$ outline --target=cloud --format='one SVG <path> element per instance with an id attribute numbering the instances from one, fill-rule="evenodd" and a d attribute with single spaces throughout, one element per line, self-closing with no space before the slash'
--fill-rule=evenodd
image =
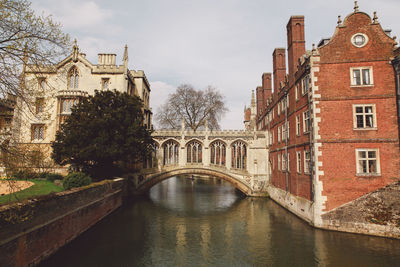
<path id="1" fill-rule="evenodd" d="M 230 110 L 221 122 L 223 127 L 234 129 L 243 129 L 243 107 L 250 104 L 251 91 L 261 84 L 262 72 L 272 72 L 272 52 L 275 47 L 286 47 L 286 24 L 291 15 L 305 15 L 305 26 L 306 48 L 310 50 L 312 43 L 318 43 L 323 37 L 331 37 L 334 32 L 338 15 L 342 15 L 342 20 L 353 11 L 354 2 L 346 0 L 327 1 L 311 0 L 299 1 L 295 0 L 275 1 L 255 0 L 251 1 L 231 0 L 205 0 L 199 1 L 167 0 L 126 1 L 118 0 L 111 1 L 107 0 L 62 0 L 58 1 L 48 0 L 34 0 L 35 9 L 54 15 L 55 20 L 61 20 L 72 37 L 77 39 L 82 52 L 87 53 L 87 57 L 92 63 L 97 63 L 97 53 L 104 52 L 116 53 L 120 61 L 125 43 L 129 48 L 129 69 L 143 69 L 152 86 L 150 103 L 155 113 L 157 108 L 180 83 L 191 83 L 195 88 L 202 89 L 209 85 L 217 87 L 226 98 L 226 103 Z M 384 29 L 389 28 L 393 29 L 393 35 L 400 34 L 400 26 L 397 13 L 400 7 L 400 2 L 395 0 L 369 1 L 359 0 L 360 10 L 372 15 L 375 8 Z"/>
<path id="2" fill-rule="evenodd" d="M 156 81 L 154 82 L 150 82 L 151 90 L 151 94 L 150 105 L 153 109 L 153 113 L 155 113 L 158 107 L 165 103 L 167 99 L 169 94 L 174 93 L 176 89 L 176 86 L 168 84 L 164 82 L 160 81 Z"/>
<path id="3" fill-rule="evenodd" d="M 68 30 L 80 29 L 88 27 L 93 27 L 101 25 L 105 23 L 109 19 L 113 16 L 112 10 L 107 10 L 102 8 L 97 4 L 93 1 L 61 0 L 56 1 L 43 1 L 35 2 L 33 6 L 35 10 L 44 11 L 45 14 L 51 14 Z"/>

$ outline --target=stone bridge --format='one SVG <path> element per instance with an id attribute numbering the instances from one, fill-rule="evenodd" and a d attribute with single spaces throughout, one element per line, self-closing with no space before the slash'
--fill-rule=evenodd
<path id="1" fill-rule="evenodd" d="M 155 142 L 155 151 L 152 160 L 145 162 L 145 168 L 140 175 L 135 176 L 134 181 L 134 185 L 135 193 L 139 194 L 147 191 L 154 185 L 164 180 L 174 176 L 181 175 L 187 177 L 194 175 L 203 175 L 215 177 L 229 182 L 238 189 L 248 196 L 266 196 L 268 182 L 267 177 L 269 177 L 267 141 L 265 132 L 251 131 L 228 130 L 220 131 L 211 131 L 206 128 L 205 130 L 192 131 L 184 130 L 167 130 L 155 131 L 152 135 Z"/>

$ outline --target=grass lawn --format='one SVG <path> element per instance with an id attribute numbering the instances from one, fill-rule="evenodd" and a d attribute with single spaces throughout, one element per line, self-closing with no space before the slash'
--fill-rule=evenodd
<path id="1" fill-rule="evenodd" d="M 64 190 L 62 187 L 56 186 L 53 182 L 45 180 L 27 180 L 34 183 L 35 184 L 30 187 L 15 193 L 6 195 L 0 196 L 0 204 L 3 204 L 20 200 L 35 196 L 45 195 L 50 193 L 53 192 L 60 192 Z"/>

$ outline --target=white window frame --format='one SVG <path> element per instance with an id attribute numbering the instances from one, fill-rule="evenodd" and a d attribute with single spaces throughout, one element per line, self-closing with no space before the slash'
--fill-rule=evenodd
<path id="1" fill-rule="evenodd" d="M 312 152 L 304 150 L 304 173 L 306 174 L 310 174 L 310 167 L 311 157 L 311 153 Z M 308 158 L 307 156 L 308 154 Z"/>
<path id="2" fill-rule="evenodd" d="M 356 157 L 356 175 L 359 176 L 380 176 L 381 174 L 380 164 L 379 149 L 363 148 L 359 148 L 361 149 L 355 149 Z M 376 172 L 370 172 L 369 166 L 368 162 L 373 160 L 375 159 L 376 163 Z M 362 167 L 360 164 L 360 160 L 361 161 L 364 160 L 368 163 L 366 164 L 367 172 L 363 172 Z M 375 152 L 375 158 L 372 157 L 369 157 L 368 152 Z M 361 159 L 360 152 L 364 152 L 366 153 L 366 157 Z"/>
<path id="3" fill-rule="evenodd" d="M 377 130 L 376 108 L 376 105 L 374 104 L 353 104 L 353 126 L 354 130 Z M 363 121 L 364 127 L 357 127 L 357 115 L 362 116 L 363 116 Z M 366 124 L 366 119 L 367 115 L 371 116 L 372 115 L 373 122 L 372 123 L 372 127 L 367 127 Z M 372 113 L 365 113 L 365 107 L 372 107 Z M 363 113 L 357 113 L 356 111 L 357 107 L 362 107 L 363 109 Z"/>
<path id="4" fill-rule="evenodd" d="M 310 114 L 308 109 L 307 111 L 303 112 L 303 133 L 308 133 L 310 131 L 311 125 Z M 309 121 L 308 124 L 306 123 L 307 119 Z M 306 114 L 308 114 L 308 115 L 306 118 Z"/>
<path id="5" fill-rule="evenodd" d="M 296 117 L 296 135 L 299 136 L 301 135 L 300 122 L 300 118 L 301 114 L 298 114 Z"/>
<path id="6" fill-rule="evenodd" d="M 277 129 L 278 143 L 282 142 L 281 141 L 281 128 L 279 125 Z"/>
<path id="7" fill-rule="evenodd" d="M 295 89 L 295 100 L 298 101 L 299 99 L 299 84 L 296 84 Z"/>
<path id="8" fill-rule="evenodd" d="M 350 81 L 351 87 L 369 87 L 374 85 L 373 76 L 373 70 L 372 66 L 367 66 L 369 67 L 351 67 L 350 70 Z M 369 70 L 369 83 L 364 83 L 363 78 L 363 70 Z M 354 78 L 354 71 L 356 70 L 360 71 L 360 84 L 357 84 L 355 79 Z"/>
<path id="9" fill-rule="evenodd" d="M 303 96 L 308 93 L 309 90 L 311 85 L 311 80 L 310 75 L 306 75 L 302 80 L 302 96 Z"/>
<path id="10" fill-rule="evenodd" d="M 297 151 L 296 154 L 297 170 L 297 173 L 301 173 L 301 152 L 299 151 Z"/>
<path id="11" fill-rule="evenodd" d="M 286 171 L 286 159 L 287 157 L 285 153 L 282 153 L 282 171 Z"/>

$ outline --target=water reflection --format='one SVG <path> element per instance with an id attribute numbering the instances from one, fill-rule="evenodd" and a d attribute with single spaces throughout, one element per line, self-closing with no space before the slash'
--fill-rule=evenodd
<path id="1" fill-rule="evenodd" d="M 268 199 L 244 198 L 236 193 L 234 188 L 226 183 L 213 180 L 197 180 L 192 184 L 190 180 L 173 178 L 153 187 L 148 198 L 139 200 L 117 211 L 56 254 L 40 266 L 230 266 L 400 266 L 400 241 L 373 237 L 316 230 Z"/>

